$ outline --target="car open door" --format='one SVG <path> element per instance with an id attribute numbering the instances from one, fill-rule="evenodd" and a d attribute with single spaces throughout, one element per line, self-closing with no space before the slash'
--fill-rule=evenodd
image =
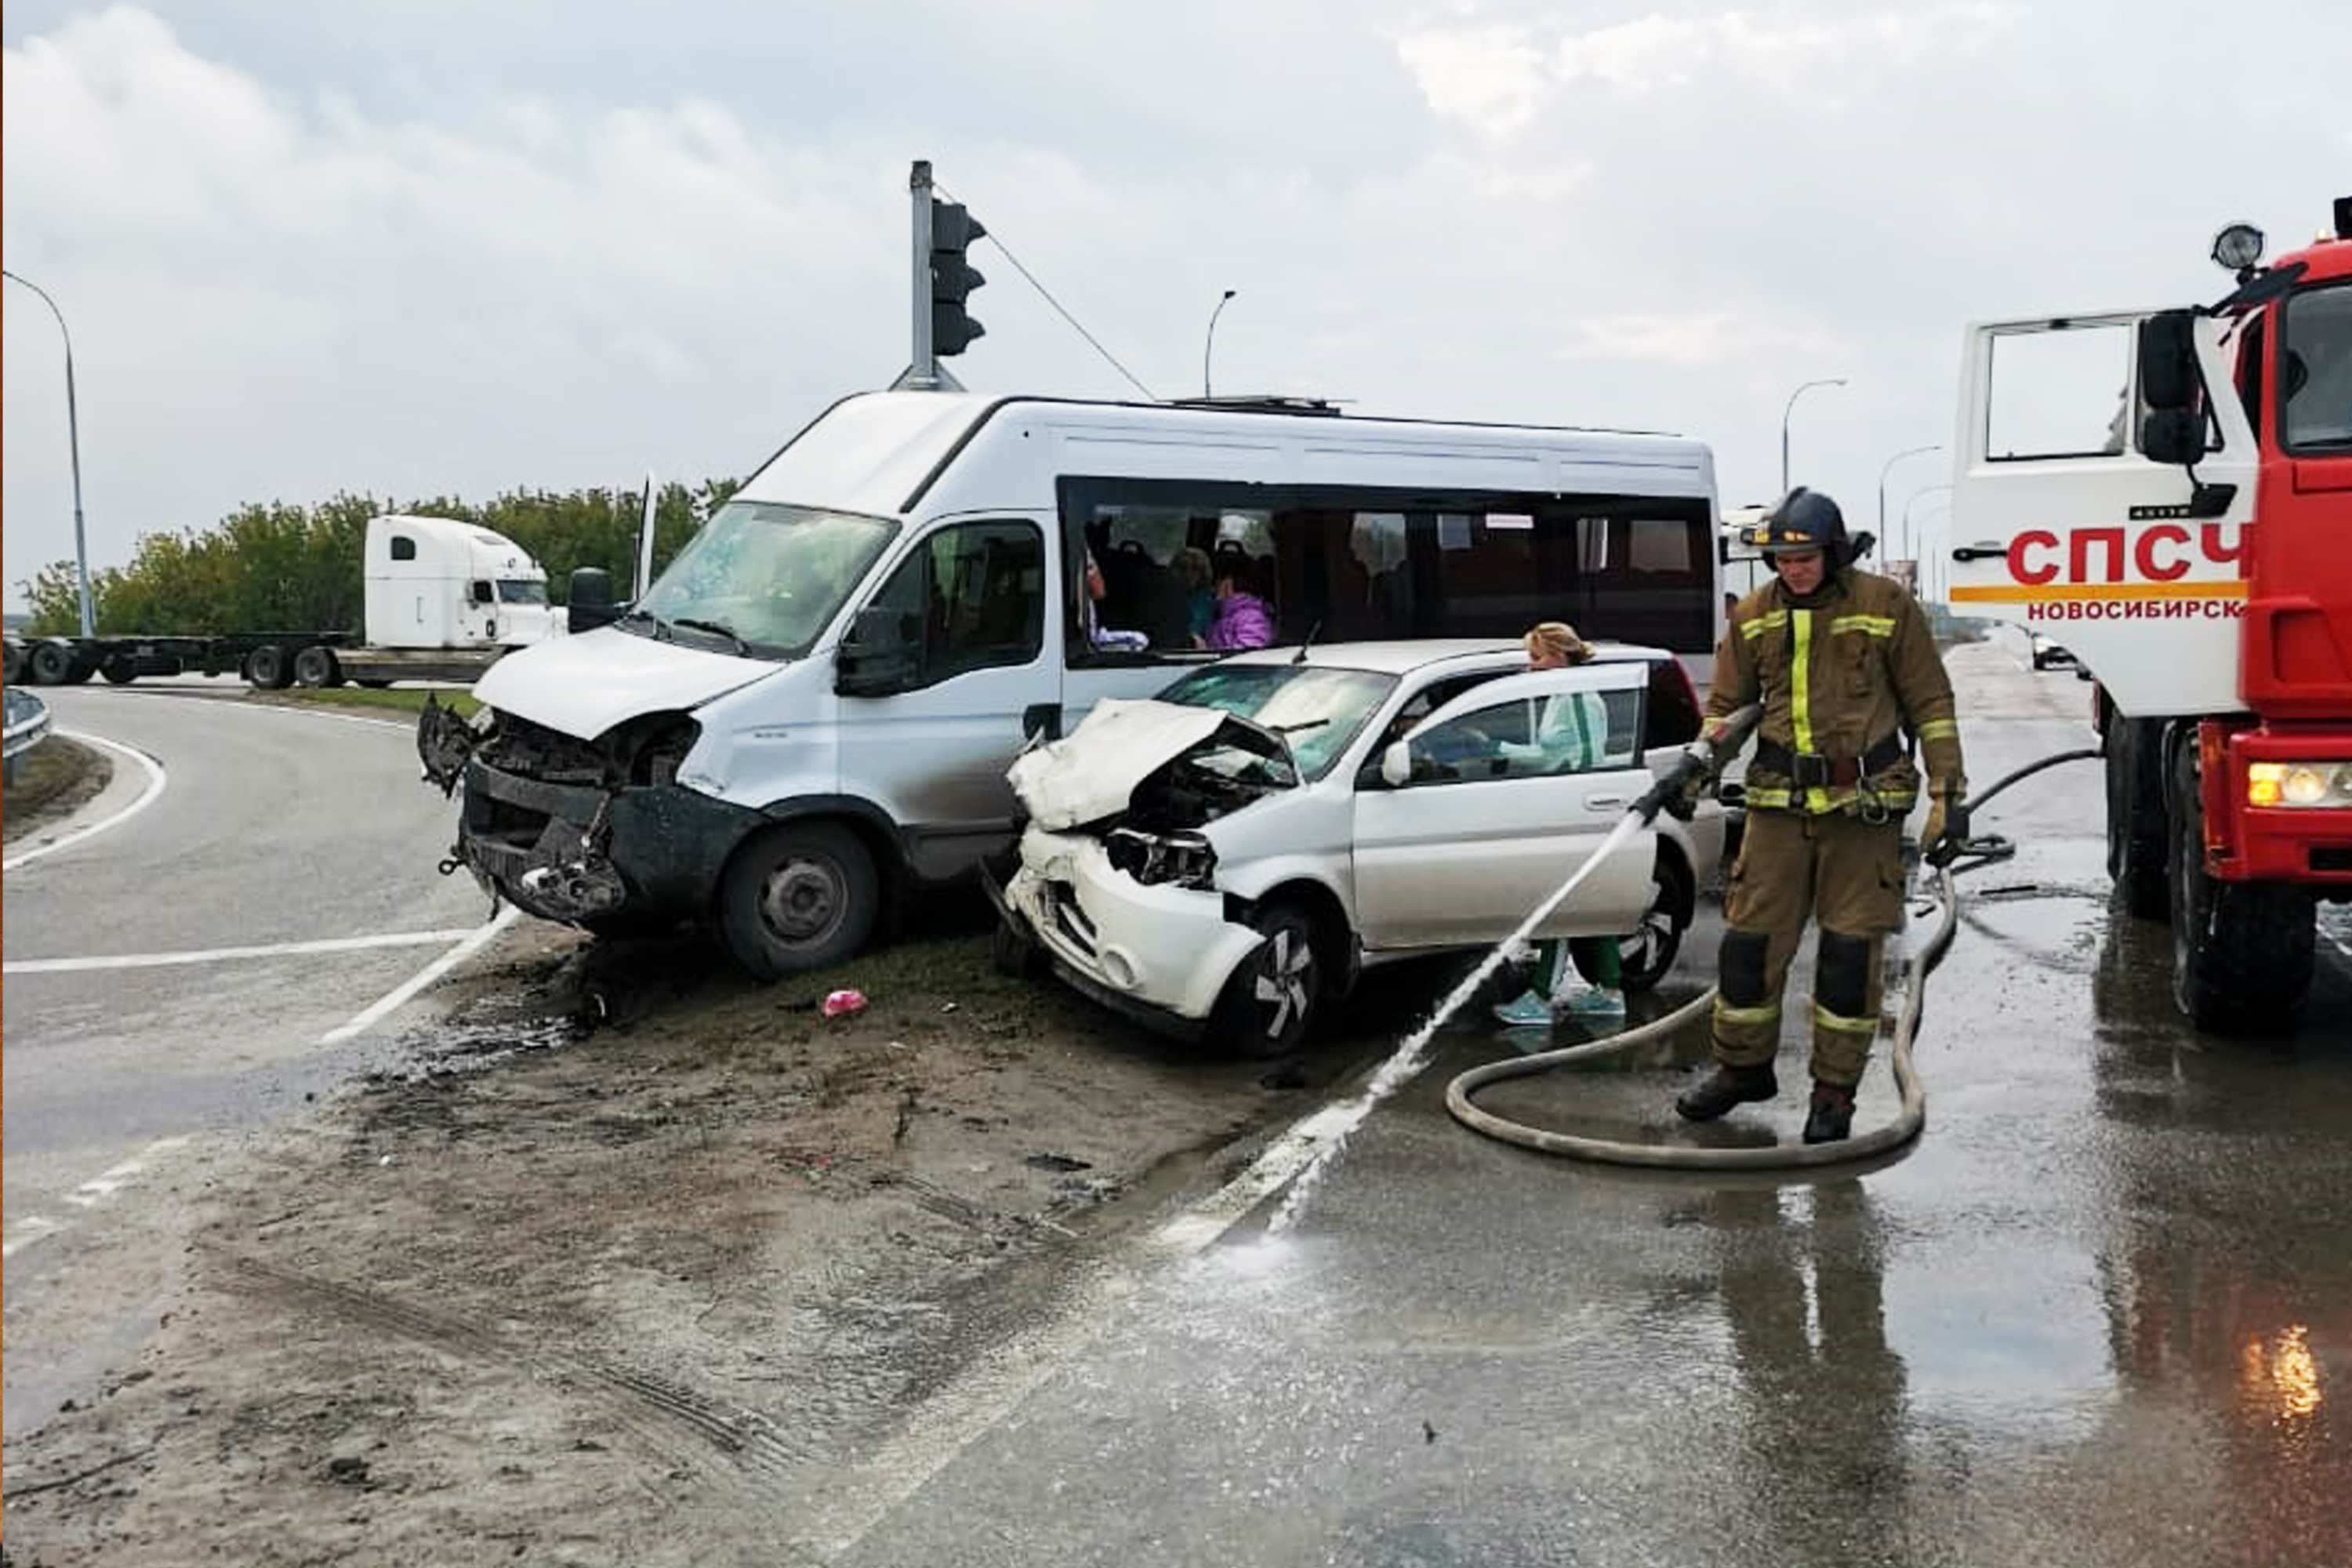
<path id="1" fill-rule="evenodd" d="M 1359 786 L 1354 807 L 1354 868 L 1359 931 L 1368 951 L 1495 942 L 1506 938 L 1591 856 L 1653 779 L 1641 751 L 1646 670 L 1637 660 L 1517 675 L 1484 683 L 1435 710 L 1401 742 L 1410 772 L 1401 784 L 1369 776 Z M 1651 899 L 1654 835 L 1646 829 L 1628 835 L 1536 935 L 1608 934 L 1633 931 Z"/>
<path id="2" fill-rule="evenodd" d="M 2190 322 L 2176 311 L 2178 353 L 2168 366 L 2151 363 L 2144 313 L 2039 319 L 1971 328 L 1965 362 L 1948 540 L 1941 552 L 1922 549 L 1924 597 L 1934 600 L 1940 585 L 1954 613 L 2011 621 L 2063 645 L 2136 717 L 2212 712 L 2238 706 L 2238 636 L 2247 593 L 2247 524 L 2254 500 L 2255 441 L 2231 380 L 2231 350 L 2210 318 Z M 2189 465 L 2146 456 L 2150 433 L 2168 415 L 2197 459 Z"/>

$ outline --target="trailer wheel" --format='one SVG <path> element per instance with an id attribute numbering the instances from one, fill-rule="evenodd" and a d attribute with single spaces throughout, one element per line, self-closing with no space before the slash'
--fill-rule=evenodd
<path id="1" fill-rule="evenodd" d="M 295 656 L 292 666 L 293 680 L 300 686 L 310 689 L 340 687 L 343 681 L 342 671 L 334 652 L 324 645 L 310 645 L 300 649 Z"/>
<path id="2" fill-rule="evenodd" d="M 100 665 L 100 672 L 108 682 L 116 685 L 127 685 L 135 680 L 141 672 L 137 658 L 127 653 L 118 652 L 106 657 Z"/>
<path id="3" fill-rule="evenodd" d="M 26 658 L 26 666 L 34 685 L 48 686 L 67 684 L 70 677 L 74 662 L 72 651 L 67 645 L 56 642 L 42 642 L 33 646 Z"/>
<path id="4" fill-rule="evenodd" d="M 263 689 L 284 689 L 293 679 L 293 668 L 284 648 L 277 645 L 263 645 L 253 649 L 247 662 L 246 678 L 250 685 Z"/>
<path id="5" fill-rule="evenodd" d="M 24 661 L 23 651 L 15 640 L 11 639 L 0 647 L 0 683 L 12 686 L 19 683 Z"/>
<path id="6" fill-rule="evenodd" d="M 2207 875 L 2196 746 L 2192 741 L 2179 747 L 2173 764 L 2170 903 L 2176 1003 L 2201 1030 L 2245 1032 L 2279 1028 L 2301 1008 L 2314 975 L 2315 902 L 2308 891 L 2284 884 L 2226 882 Z"/>
<path id="7" fill-rule="evenodd" d="M 2170 896 L 2168 836 L 2165 829 L 2164 776 L 2161 728 L 2157 723 L 2112 716 L 2102 738 L 2105 777 L 2107 869 L 2130 915 L 2146 919 L 2164 919 L 2168 911 Z"/>
<path id="8" fill-rule="evenodd" d="M 757 980 L 772 981 L 787 973 L 825 966 L 851 956 L 863 947 L 874 929 L 880 901 L 880 881 L 871 853 L 850 829 L 836 823 L 814 821 L 780 825 L 754 835 L 736 852 L 721 879 L 718 914 L 720 934 L 732 957 Z"/>

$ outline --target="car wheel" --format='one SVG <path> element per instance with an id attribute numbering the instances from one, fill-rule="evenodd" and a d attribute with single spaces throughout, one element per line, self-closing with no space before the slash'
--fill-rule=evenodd
<path id="1" fill-rule="evenodd" d="M 864 946 L 875 925 L 881 888 L 871 854 L 850 829 L 830 822 L 782 825 L 755 836 L 737 851 L 721 880 L 719 914 L 721 936 L 732 957 L 757 980 L 772 981 L 787 973 L 824 966 L 852 955 Z"/>
<path id="2" fill-rule="evenodd" d="M 1322 975 L 1312 918 L 1296 905 L 1276 903 L 1260 909 L 1250 922 L 1265 939 L 1236 969 L 1227 982 L 1213 1016 L 1213 1034 L 1240 1055 L 1265 1059 L 1289 1054 L 1306 1036 L 1319 999 Z"/>
<path id="3" fill-rule="evenodd" d="M 991 958 L 992 967 L 1000 973 L 1014 979 L 1028 980 L 1036 977 L 1045 968 L 1045 956 L 1034 939 L 1015 928 L 1010 920 L 1000 918 L 992 933 Z"/>
<path id="4" fill-rule="evenodd" d="M 1634 931 L 1619 937 L 1620 984 L 1626 992 L 1646 992 L 1654 988 L 1671 969 L 1678 952 L 1685 923 L 1684 910 L 1691 907 L 1694 895 L 1690 878 L 1678 858 L 1661 848 L 1654 866 L 1652 898 Z M 1600 984 L 1581 948 L 1574 948 L 1578 971 L 1589 982 Z"/>

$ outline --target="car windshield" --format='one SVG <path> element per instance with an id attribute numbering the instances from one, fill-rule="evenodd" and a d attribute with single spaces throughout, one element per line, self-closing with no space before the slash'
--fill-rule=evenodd
<path id="1" fill-rule="evenodd" d="M 734 500 L 722 506 L 675 557 L 620 624 L 642 635 L 701 641 L 714 638 L 732 651 L 763 658 L 793 658 L 807 652 L 892 539 L 898 525 L 884 520 L 778 503 Z"/>
<path id="2" fill-rule="evenodd" d="M 1219 664 L 1186 674 L 1160 693 L 1160 700 L 1214 709 L 1245 718 L 1285 735 L 1300 776 L 1310 780 L 1322 777 L 1396 685 L 1396 677 L 1368 671 L 1302 665 Z"/>
<path id="3" fill-rule="evenodd" d="M 498 597 L 502 602 L 511 604 L 543 605 L 548 603 L 547 584 L 542 581 L 507 579 L 497 582 Z"/>

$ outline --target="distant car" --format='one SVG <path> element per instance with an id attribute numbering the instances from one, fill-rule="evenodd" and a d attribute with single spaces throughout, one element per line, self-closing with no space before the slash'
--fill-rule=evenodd
<path id="1" fill-rule="evenodd" d="M 2030 633 L 2032 666 L 2037 671 L 2056 667 L 2076 667 L 2078 662 L 2070 650 L 2040 633 Z"/>
<path id="2" fill-rule="evenodd" d="M 1413 641 L 1273 649 L 1238 655 L 1185 674 L 1153 700 L 1101 701 L 1069 737 L 1024 754 L 1009 774 L 1029 815 L 1017 870 L 1000 889 L 999 963 L 1019 970 L 1042 958 L 1081 993 L 1162 1030 L 1261 1056 L 1287 1052 L 1307 1034 L 1322 1002 L 1349 989 L 1362 968 L 1410 956 L 1499 943 L 1588 859 L 1699 728 L 1696 697 L 1679 661 L 1662 649 L 1602 644 L 1591 663 L 1532 673 L 1517 644 Z M 1666 815 L 1624 837 L 1536 936 L 1618 935 L 1626 987 L 1653 986 L 1666 972 L 1724 849 L 1724 810 L 1707 799 L 1686 824 Z M 1547 703 L 1580 692 L 1597 746 L 1564 757 L 1541 741 Z"/>

